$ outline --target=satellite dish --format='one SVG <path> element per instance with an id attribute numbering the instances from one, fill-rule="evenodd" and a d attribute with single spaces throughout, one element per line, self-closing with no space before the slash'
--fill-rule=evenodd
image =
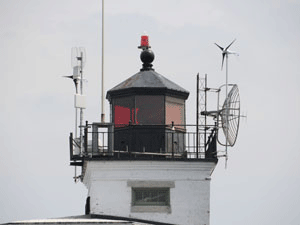
<path id="1" fill-rule="evenodd" d="M 234 146 L 235 143 L 238 135 L 239 124 L 240 118 L 240 99 L 238 86 L 235 83 L 232 87 L 225 100 L 219 115 L 221 119 L 220 123 L 225 137 L 225 142 L 220 140 L 218 135 L 218 143 L 224 146 Z"/>

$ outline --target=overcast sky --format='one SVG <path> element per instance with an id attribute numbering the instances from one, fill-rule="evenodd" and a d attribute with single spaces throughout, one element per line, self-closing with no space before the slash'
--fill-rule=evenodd
<path id="1" fill-rule="evenodd" d="M 229 150 L 228 168 L 224 170 L 224 159 L 221 158 L 212 176 L 211 189 L 211 225 L 224 225 L 257 224 L 263 225 L 278 224 L 298 225 L 300 221 L 300 149 L 298 144 L 300 137 L 300 43 L 300 0 L 207 1 L 191 0 L 110 0 L 105 2 L 105 87 L 106 91 L 139 71 L 141 65 L 138 48 L 140 36 L 145 30 L 150 36 L 150 43 L 155 54 L 154 68 L 159 73 L 191 92 L 187 104 L 187 123 L 195 123 L 195 84 L 196 74 L 208 74 L 208 87 L 218 87 L 225 82 L 225 71 L 221 71 L 221 53 L 214 43 L 224 46 L 237 39 L 230 49 L 239 52 L 239 57 L 229 56 L 229 82 L 239 84 L 242 112 L 248 118 L 241 121 L 239 136 L 236 145 Z M 86 91 L 88 104 L 84 119 L 93 122 L 100 121 L 100 110 L 101 86 L 100 82 L 101 64 L 101 0 L 56 0 L 0 0 L 0 7 L 0 93 L 2 97 L 0 140 L 0 223 L 16 220 L 58 217 L 83 214 L 87 191 L 83 183 L 73 184 L 74 168 L 69 166 L 69 151 L 68 134 L 74 130 L 73 82 L 60 76 L 71 74 L 71 47 L 76 46 L 86 47 L 87 62 L 83 73 L 88 80 Z M 109 114 L 107 102 L 106 106 L 107 118 Z"/>

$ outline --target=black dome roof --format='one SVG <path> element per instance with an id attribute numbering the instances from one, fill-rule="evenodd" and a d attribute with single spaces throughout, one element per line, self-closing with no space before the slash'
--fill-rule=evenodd
<path id="1" fill-rule="evenodd" d="M 111 97 L 123 95 L 140 94 L 167 94 L 171 95 L 175 97 L 177 96 L 182 98 L 187 99 L 189 95 L 189 92 L 183 88 L 153 70 L 145 70 L 137 73 L 108 91 L 106 98 L 110 100 Z"/>
<path id="2" fill-rule="evenodd" d="M 106 98 L 110 101 L 114 97 L 133 95 L 168 95 L 181 98 L 183 99 L 187 99 L 189 95 L 189 92 L 173 82 L 169 80 L 160 74 L 156 72 L 152 68 L 152 63 L 155 57 L 153 52 L 147 48 L 142 51 L 140 57 L 143 63 L 143 67 L 139 72 L 108 91 Z"/>

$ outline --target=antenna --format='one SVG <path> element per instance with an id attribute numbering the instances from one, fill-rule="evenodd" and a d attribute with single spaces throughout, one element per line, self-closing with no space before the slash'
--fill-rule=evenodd
<path id="1" fill-rule="evenodd" d="M 214 123 L 213 127 L 216 131 L 217 142 L 221 145 L 225 147 L 225 154 L 217 156 L 226 156 L 226 162 L 225 167 L 227 167 L 228 154 L 227 150 L 228 146 L 232 148 L 236 142 L 238 134 L 240 119 L 241 115 L 240 114 L 240 99 L 238 86 L 235 84 L 228 84 L 228 55 L 231 54 L 237 54 L 237 53 L 229 51 L 230 46 L 234 43 L 236 39 L 235 39 L 225 48 L 215 43 L 222 51 L 222 62 L 221 69 L 223 69 L 224 60 L 226 57 L 226 84 L 221 86 L 217 89 L 213 88 L 207 88 L 205 84 L 204 92 L 205 91 L 213 92 L 217 93 L 217 110 L 207 111 L 205 106 L 205 109 L 201 111 L 201 115 L 206 119 L 206 116 L 213 118 Z M 222 91 L 225 86 L 226 91 L 225 98 Z M 206 96 L 203 103 L 206 107 L 207 101 Z M 224 136 L 218 131 L 222 128 Z M 220 104 L 221 98 L 226 100 Z M 228 87 L 232 88 L 228 94 Z M 206 147 L 205 145 L 205 150 L 207 150 Z M 205 129 L 207 126 L 205 124 Z"/>
<path id="2" fill-rule="evenodd" d="M 104 123 L 105 123 L 105 105 L 104 101 L 105 101 L 104 82 L 104 0 L 102 0 L 102 64 L 101 81 L 101 122 Z"/>
<path id="3" fill-rule="evenodd" d="M 225 100 L 221 110 L 220 111 L 221 123 L 221 127 L 222 127 L 226 142 L 224 143 L 218 138 L 219 145 L 220 144 L 224 146 L 234 146 L 235 143 L 238 135 L 239 124 L 240 120 L 240 99 L 238 86 L 235 83 L 232 87 Z"/>
<path id="4" fill-rule="evenodd" d="M 71 50 L 71 65 L 73 69 L 73 74 L 69 76 L 64 76 L 64 77 L 72 79 L 75 85 L 74 105 L 75 109 L 75 138 L 74 140 L 76 144 L 77 142 L 76 146 L 80 146 L 79 148 L 75 149 L 75 151 L 79 151 L 80 154 L 83 154 L 83 111 L 86 107 L 86 102 L 85 95 L 83 95 L 83 67 L 85 66 L 86 60 L 86 53 L 84 48 L 82 47 L 73 47 Z M 79 127 L 80 131 L 80 135 L 78 139 L 78 108 L 80 111 L 80 123 Z M 75 168 L 75 174 L 74 178 L 76 183 L 78 178 L 76 174 L 76 165 Z"/>
<path id="5" fill-rule="evenodd" d="M 77 132 L 78 126 L 77 128 L 78 114 L 78 109 L 80 109 L 80 127 L 82 126 L 83 116 L 83 110 L 81 110 L 85 108 L 85 97 L 83 94 L 83 67 L 85 66 L 86 60 L 86 52 L 84 48 L 82 47 L 73 47 L 71 50 L 71 63 L 73 70 L 73 75 L 69 76 L 63 76 L 65 77 L 73 79 L 75 86 L 76 91 L 75 96 L 75 138 L 77 138 Z M 82 133 L 82 128 L 80 128 L 80 133 Z M 78 86 L 80 86 L 80 91 L 78 87 Z"/>
<path id="6" fill-rule="evenodd" d="M 241 115 L 240 114 L 240 99 L 238 85 L 234 84 L 227 85 L 232 87 L 230 91 L 224 100 L 223 104 L 220 104 L 221 98 L 222 88 L 226 85 L 222 85 L 219 89 L 211 88 L 204 88 L 210 92 L 214 92 L 218 94 L 217 99 L 218 97 L 217 104 L 217 110 L 209 111 L 201 111 L 201 115 L 206 116 L 213 118 L 215 124 L 214 128 L 217 132 L 217 141 L 220 145 L 225 146 L 225 155 L 218 155 L 219 157 L 224 156 L 226 157 L 226 162 L 225 167 L 227 167 L 227 163 L 228 157 L 227 150 L 228 146 L 233 147 L 236 142 L 238 134 L 240 119 Z M 222 129 L 224 136 L 220 134 L 219 129 Z M 205 103 L 206 105 L 206 98 Z"/>

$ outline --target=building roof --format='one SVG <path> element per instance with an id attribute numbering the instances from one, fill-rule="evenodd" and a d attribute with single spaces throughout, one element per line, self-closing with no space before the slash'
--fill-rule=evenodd
<path id="1" fill-rule="evenodd" d="M 166 78 L 152 69 L 148 70 L 143 70 L 132 76 L 126 80 L 122 82 L 107 92 L 107 99 L 112 99 L 110 98 L 117 95 L 121 95 L 125 93 L 136 93 L 136 92 L 140 93 L 144 91 L 150 94 L 154 93 L 158 94 L 163 93 L 167 93 L 181 96 L 185 99 L 187 99 L 189 92 L 183 88 Z"/>
<path id="2" fill-rule="evenodd" d="M 76 224 L 85 225 L 95 224 L 108 225 L 148 225 L 144 223 L 143 223 L 121 220 L 108 219 L 94 218 L 89 215 L 83 215 L 81 216 L 65 217 L 61 218 L 43 219 L 39 219 L 20 221 L 15 221 L 3 224 L 4 225 L 39 225 L 43 224 L 48 225 L 65 224 L 78 225 Z"/>

